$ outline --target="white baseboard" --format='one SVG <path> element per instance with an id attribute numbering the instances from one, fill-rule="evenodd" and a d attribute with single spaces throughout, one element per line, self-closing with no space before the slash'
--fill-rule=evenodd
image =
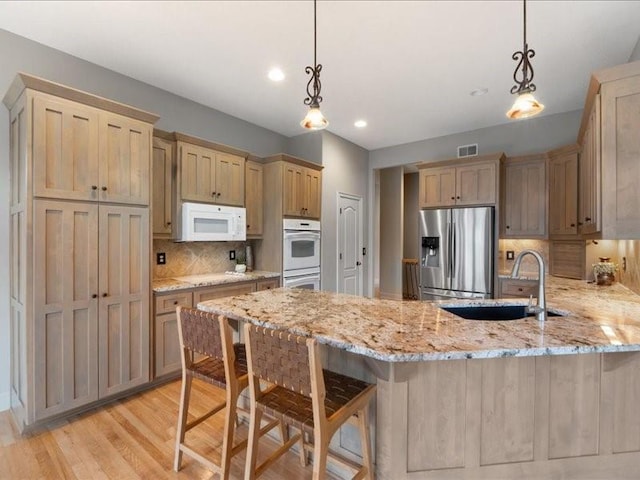
<path id="1" fill-rule="evenodd" d="M 10 393 L 8 392 L 3 392 L 1 393 L 0 394 L 0 412 L 7 410 L 10 408 Z"/>

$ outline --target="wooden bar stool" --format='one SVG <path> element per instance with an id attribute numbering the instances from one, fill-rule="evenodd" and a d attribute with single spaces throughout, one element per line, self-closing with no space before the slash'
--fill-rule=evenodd
<path id="1" fill-rule="evenodd" d="M 178 307 L 177 312 L 179 337 L 181 348 L 182 370 L 182 385 L 176 437 L 176 444 L 174 466 L 175 471 L 180 471 L 183 452 L 187 454 L 221 476 L 225 480 L 229 478 L 229 469 L 231 457 L 246 447 L 247 441 L 243 441 L 234 446 L 234 432 L 238 409 L 237 404 L 238 396 L 248 384 L 247 365 L 244 344 L 233 344 L 231 329 L 226 317 L 204 312 L 196 309 Z M 225 421 L 220 465 L 216 464 L 185 444 L 185 433 L 223 409 L 225 409 Z M 192 382 L 194 378 L 225 389 L 226 393 L 225 401 L 213 407 L 210 411 L 188 423 L 188 411 Z M 195 354 L 205 355 L 204 359 L 195 360 Z"/>
<path id="2" fill-rule="evenodd" d="M 245 480 L 255 479 L 298 440 L 303 440 L 304 449 L 313 451 L 313 479 L 325 478 L 327 457 L 355 471 L 354 479 L 366 478 L 373 479 L 373 475 L 368 418 L 368 404 L 376 389 L 375 385 L 322 369 L 316 340 L 273 329 L 246 324 L 245 329 L 247 353 L 251 410 Z M 256 468 L 260 420 L 265 413 L 300 431 L 293 436 Z M 363 457 L 362 466 L 328 449 L 330 440 L 340 426 L 355 416 L 359 427 Z M 305 434 L 313 435 L 313 443 L 305 442 Z M 268 383 L 262 389 L 261 380 Z"/>

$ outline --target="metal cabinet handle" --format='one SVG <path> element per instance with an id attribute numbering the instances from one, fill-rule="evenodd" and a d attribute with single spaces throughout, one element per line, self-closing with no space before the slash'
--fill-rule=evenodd
<path id="1" fill-rule="evenodd" d="M 216 195 L 219 197 L 221 194 L 219 191 Z"/>
<path id="2" fill-rule="evenodd" d="M 506 229 L 510 229 L 510 226 L 508 225 L 507 224 Z"/>
<path id="3" fill-rule="evenodd" d="M 178 299 L 177 301 L 176 299 L 173 303 L 174 305 L 178 305 L 179 303 Z"/>
<path id="4" fill-rule="evenodd" d="M 107 191 L 107 187 L 106 186 L 102 186 L 101 190 L 103 191 Z"/>
<path id="5" fill-rule="evenodd" d="M 455 197 L 453 196 L 452 195 L 451 200 L 455 200 Z"/>
<path id="6" fill-rule="evenodd" d="M 91 188 L 92 190 L 96 190 L 98 189 L 97 185 L 92 185 Z"/>
<path id="7" fill-rule="evenodd" d="M 522 292 L 523 290 L 523 288 L 518 288 L 518 291 Z"/>
<path id="8" fill-rule="evenodd" d="M 92 298 L 94 298 L 94 299 L 98 297 L 98 295 L 96 294 L 92 294 Z"/>
<path id="9" fill-rule="evenodd" d="M 216 196 L 216 192 L 214 190 L 212 193 L 212 196 Z"/>
<path id="10" fill-rule="evenodd" d="M 571 227 L 575 227 L 575 223 L 571 223 L 570 225 Z"/>
<path id="11" fill-rule="evenodd" d="M 102 294 L 102 297 L 107 297 L 108 296 L 108 292 L 107 294 L 106 292 Z"/>
<path id="12" fill-rule="evenodd" d="M 361 266 L 363 264 L 359 261 L 357 261 L 356 264 L 357 266 Z"/>
<path id="13" fill-rule="evenodd" d="M 590 222 L 591 220 L 591 218 L 589 217 L 585 217 L 585 221 Z"/>
<path id="14" fill-rule="evenodd" d="M 457 196 L 456 199 L 460 199 L 460 196 Z"/>
<path id="15" fill-rule="evenodd" d="M 171 222 L 167 222 L 166 224 L 167 226 L 171 226 L 172 223 Z"/>

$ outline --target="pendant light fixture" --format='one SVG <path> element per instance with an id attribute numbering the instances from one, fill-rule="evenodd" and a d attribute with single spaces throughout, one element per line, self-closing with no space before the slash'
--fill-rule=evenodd
<path id="1" fill-rule="evenodd" d="M 304 104 L 310 107 L 305 117 L 300 123 L 303 128 L 311 130 L 320 130 L 326 128 L 329 122 L 325 118 L 320 110 L 319 104 L 322 102 L 321 90 L 320 73 L 322 69 L 322 65 L 317 63 L 316 55 L 317 51 L 316 14 L 316 0 L 314 0 L 314 65 L 305 67 L 305 73 L 311 74 L 311 78 L 308 83 L 306 88 L 308 97 L 304 99 Z"/>
<path id="2" fill-rule="evenodd" d="M 511 58 L 518 62 L 513 75 L 514 81 L 517 83 L 511 89 L 511 93 L 518 95 L 512 107 L 506 114 L 509 119 L 521 119 L 530 117 L 538 114 L 544 109 L 544 105 L 540 103 L 534 98 L 533 93 L 536 89 L 536 85 L 532 82 L 534 74 L 533 68 L 529 60 L 535 56 L 535 51 L 528 48 L 526 33 L 526 0 L 523 0 L 524 16 L 523 27 L 524 35 L 523 50 L 514 52 Z M 518 78 L 520 73 L 521 78 Z"/>

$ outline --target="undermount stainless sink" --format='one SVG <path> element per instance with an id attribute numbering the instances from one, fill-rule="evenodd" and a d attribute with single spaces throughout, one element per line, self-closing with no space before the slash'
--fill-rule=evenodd
<path id="1" fill-rule="evenodd" d="M 527 311 L 528 307 L 525 305 L 479 305 L 477 306 L 460 306 L 440 307 L 440 308 L 465 319 L 476 320 L 491 320 L 495 321 L 516 320 L 530 317 L 534 317 L 536 313 Z M 547 317 L 565 316 L 563 314 L 551 311 L 547 311 Z"/>

